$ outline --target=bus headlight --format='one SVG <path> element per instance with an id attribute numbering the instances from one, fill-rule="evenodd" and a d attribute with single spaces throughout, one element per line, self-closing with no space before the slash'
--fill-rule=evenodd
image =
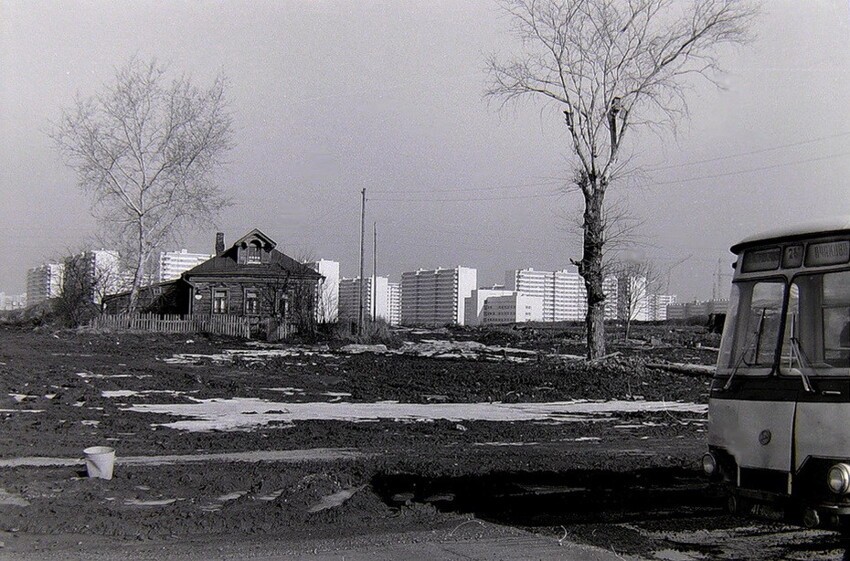
<path id="1" fill-rule="evenodd" d="M 716 474 L 717 470 L 717 465 L 716 461 L 714 457 L 711 453 L 706 453 L 702 458 L 702 466 L 705 474 L 710 477 Z"/>
<path id="2" fill-rule="evenodd" d="M 839 463 L 830 468 L 827 475 L 827 482 L 828 486 L 833 493 L 840 494 L 846 494 L 850 489 L 850 465 L 843 463 Z"/>

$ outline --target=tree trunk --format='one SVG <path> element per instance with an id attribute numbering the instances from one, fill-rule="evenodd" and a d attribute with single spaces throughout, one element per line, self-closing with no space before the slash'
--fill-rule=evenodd
<path id="1" fill-rule="evenodd" d="M 131 287 L 129 306 L 128 312 L 133 313 L 137 312 L 140 289 L 142 284 L 145 271 L 145 265 L 148 256 L 145 250 L 146 241 L 143 228 L 140 224 L 138 236 L 138 257 Z"/>
<path id="2" fill-rule="evenodd" d="M 586 315 L 587 349 L 588 360 L 605 356 L 605 295 L 603 289 L 604 274 L 602 264 L 602 253 L 604 241 L 604 227 L 602 209 L 604 187 L 599 179 L 589 177 L 586 191 L 583 231 L 583 257 L 578 270 L 584 280 L 587 293 L 588 310 Z"/>

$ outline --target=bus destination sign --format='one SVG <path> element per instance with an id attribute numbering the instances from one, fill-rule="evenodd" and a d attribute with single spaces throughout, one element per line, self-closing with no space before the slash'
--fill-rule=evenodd
<path id="1" fill-rule="evenodd" d="M 806 266 L 823 266 L 847 263 L 850 259 L 850 241 L 844 240 L 835 242 L 817 243 L 809 244 L 806 253 Z"/>
<path id="2" fill-rule="evenodd" d="M 783 268 L 798 268 L 802 266 L 803 258 L 803 249 L 802 245 L 789 245 L 784 248 L 783 260 L 782 264 Z"/>
<path id="3" fill-rule="evenodd" d="M 745 252 L 742 267 L 742 272 L 747 273 L 774 270 L 779 268 L 782 254 L 780 247 L 776 247 L 768 249 L 752 250 Z"/>

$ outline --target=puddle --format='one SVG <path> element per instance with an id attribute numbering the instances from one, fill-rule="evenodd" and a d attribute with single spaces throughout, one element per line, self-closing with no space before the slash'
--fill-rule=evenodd
<path id="1" fill-rule="evenodd" d="M 546 421 L 557 423 L 583 421 L 619 413 L 656 411 L 706 413 L 707 406 L 693 403 L 638 401 L 607 401 L 603 402 L 580 400 L 564 402 L 536 403 L 459 403 L 413 404 L 390 401 L 371 403 L 328 402 L 282 403 L 253 398 L 196 400 L 189 404 L 137 404 L 123 410 L 144 413 L 166 414 L 187 418 L 182 420 L 154 425 L 195 432 L 222 430 L 248 430 L 271 423 L 291 424 L 297 421 L 324 420 L 363 422 L 380 420 L 409 421 L 435 420 L 516 422 L 521 421 Z"/>

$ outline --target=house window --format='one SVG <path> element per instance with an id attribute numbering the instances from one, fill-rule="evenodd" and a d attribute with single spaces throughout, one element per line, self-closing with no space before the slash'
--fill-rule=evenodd
<path id="1" fill-rule="evenodd" d="M 259 241 L 253 241 L 248 244 L 247 251 L 247 264 L 257 264 L 261 263 L 261 252 L 262 250 Z"/>
<path id="2" fill-rule="evenodd" d="M 258 305 L 258 294 L 256 290 L 246 290 L 245 295 L 245 314 L 250 315 L 257 314 L 259 310 Z"/>
<path id="3" fill-rule="evenodd" d="M 226 314 L 228 305 L 227 298 L 227 291 L 222 289 L 218 289 L 213 291 L 213 313 L 220 314 Z"/>

